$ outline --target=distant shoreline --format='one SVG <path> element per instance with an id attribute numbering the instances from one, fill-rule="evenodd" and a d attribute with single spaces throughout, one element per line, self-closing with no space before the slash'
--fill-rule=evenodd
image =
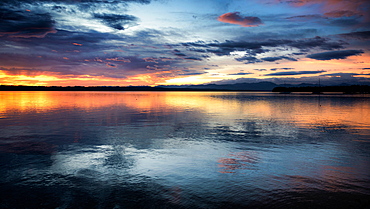
<path id="1" fill-rule="evenodd" d="M 58 86 L 11 86 L 1 85 L 0 87 L 0 91 L 203 91 L 201 92 L 208 91 L 219 91 L 217 92 L 224 91 L 267 91 L 265 90 L 240 90 L 220 89 L 192 88 L 178 88 L 168 87 L 170 88 L 162 87 L 137 86 L 119 87 L 95 87 L 73 86 L 68 86 L 64 87 Z"/>
<path id="2" fill-rule="evenodd" d="M 341 92 L 345 94 L 369 94 L 370 92 L 370 86 L 368 85 L 353 85 L 349 86 L 325 86 L 319 87 L 321 86 L 309 87 L 276 87 L 271 91 L 274 92 L 286 93 L 295 92 L 311 92 L 314 94 L 320 94 L 323 92 Z"/>
<path id="3" fill-rule="evenodd" d="M 370 94 L 370 85 L 362 85 L 340 86 L 326 86 L 320 87 L 316 86 L 312 87 L 276 87 L 271 90 L 245 89 L 234 89 L 222 88 L 222 86 L 218 86 L 215 88 L 210 87 L 208 88 L 179 87 L 161 87 L 139 86 L 129 86 L 125 87 L 117 86 L 56 86 L 20 86 L 4 85 L 0 85 L 0 91 L 196 91 L 203 92 L 207 91 L 216 92 L 220 92 L 224 91 L 229 92 L 276 92 L 280 93 L 287 94 L 295 92 L 311 92 L 314 94 L 320 94 L 323 92 L 334 92 L 346 94 Z"/>

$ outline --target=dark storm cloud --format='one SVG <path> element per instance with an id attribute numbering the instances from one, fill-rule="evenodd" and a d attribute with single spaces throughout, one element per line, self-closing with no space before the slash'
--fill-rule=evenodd
<path id="1" fill-rule="evenodd" d="M 286 19 L 291 20 L 306 21 L 312 19 L 321 19 L 322 17 L 322 16 L 317 14 L 314 14 L 310 15 L 302 15 L 294 16 L 286 18 Z"/>
<path id="2" fill-rule="evenodd" d="M 200 61 L 201 61 L 204 59 L 197 57 L 187 57 L 183 59 L 189 60 Z"/>
<path id="3" fill-rule="evenodd" d="M 265 51 L 261 48 L 264 47 L 275 47 L 289 43 L 293 42 L 289 40 L 272 40 L 257 42 L 234 41 L 227 40 L 226 41 L 222 43 L 218 42 L 209 43 L 201 42 L 193 42 L 183 43 L 182 45 L 186 47 L 206 48 L 205 49 L 205 51 L 208 52 L 213 53 L 220 56 L 226 55 L 230 55 L 231 52 L 238 51 L 251 51 L 252 49 L 252 54 L 260 53 L 264 53 Z"/>
<path id="4" fill-rule="evenodd" d="M 351 39 L 368 40 L 370 39 L 370 31 L 359 31 L 361 32 L 356 32 L 341 34 L 339 34 L 340 36 Z"/>
<path id="5" fill-rule="evenodd" d="M 124 70 L 126 71 L 124 72 L 133 72 L 146 71 L 147 69 L 154 70 L 167 70 L 172 67 L 168 64 L 176 64 L 181 62 L 179 61 L 175 61 L 173 60 L 169 61 L 154 57 L 148 58 L 149 57 L 143 58 L 136 56 L 114 57 L 108 55 L 104 57 L 100 57 L 101 62 L 104 63 L 112 64 L 118 68 Z M 148 59 L 156 60 L 156 62 L 152 65 L 148 63 Z"/>
<path id="6" fill-rule="evenodd" d="M 311 38 L 298 40 L 294 41 L 291 43 L 287 44 L 287 46 L 293 47 L 304 50 L 306 49 L 319 48 L 325 50 L 331 50 L 344 48 L 344 44 L 345 45 L 349 44 L 343 41 L 338 41 L 336 42 L 332 41 L 328 38 L 323 38 L 319 36 L 315 36 L 317 37 Z"/>
<path id="7" fill-rule="evenodd" d="M 80 16 L 87 20 L 93 18 L 98 20 L 110 27 L 118 30 L 122 30 L 130 26 L 135 25 L 137 18 L 130 15 L 122 14 L 122 12 L 126 10 L 127 5 L 130 3 L 140 3 L 145 4 L 150 3 L 150 0 L 2 0 L 0 3 L 0 18 L 1 22 L 0 33 L 15 34 L 19 37 L 18 32 L 23 36 L 37 37 L 42 37 L 50 31 L 56 32 L 53 27 L 54 23 L 51 20 L 53 16 L 60 20 L 60 17 L 64 17 L 77 16 L 82 14 L 91 13 L 88 15 L 84 15 Z M 97 13 L 95 12 L 103 9 L 113 12 Z M 63 26 L 73 31 L 77 27 L 69 26 Z"/>
<path id="8" fill-rule="evenodd" d="M 317 48 L 325 50 L 331 50 L 344 48 L 347 43 L 343 41 L 331 41 L 330 39 L 317 36 L 312 38 L 293 40 L 285 39 L 271 39 L 263 41 L 233 41 L 227 40 L 224 42 L 218 42 L 206 43 L 201 41 L 197 42 L 193 42 L 183 43 L 182 45 L 186 47 L 190 47 L 192 50 L 196 49 L 203 50 L 209 53 L 213 53 L 219 56 L 224 56 L 236 51 L 246 51 L 250 55 L 256 55 L 270 51 L 265 48 L 282 47 L 290 47 L 299 49 L 303 51 L 306 51 L 310 49 Z M 293 61 L 294 58 L 287 58 Z"/>
<path id="9" fill-rule="evenodd" d="M 73 4 L 86 4 L 99 3 L 110 4 L 127 3 L 131 2 L 144 3 L 150 3 L 150 0 L 2 0 L 0 4 L 18 5 L 26 3 L 30 4 L 45 3 L 54 3 Z"/>
<path id="10" fill-rule="evenodd" d="M 31 37 L 29 38 L 17 38 L 6 36 L 1 37 L 4 42 L 0 42 L 0 67 L 10 69 L 7 71 L 21 72 L 27 75 L 41 73 L 57 75 L 78 75 L 101 76 L 116 78 L 124 78 L 131 75 L 146 73 L 150 70 L 162 71 L 175 70 L 181 67 L 194 65 L 187 60 L 200 61 L 206 56 L 197 56 L 189 52 L 189 55 L 172 57 L 168 56 L 172 51 L 161 44 L 161 38 L 167 36 L 167 32 L 151 29 L 138 31 L 132 34 L 123 36 L 119 34 L 111 33 L 105 33 L 94 31 L 85 32 L 77 31 L 60 30 L 56 33 L 48 34 L 42 38 Z M 94 18 L 113 23 L 116 21 L 136 21 L 135 17 L 122 15 L 118 16 L 108 14 L 100 15 L 94 16 Z M 147 64 L 151 61 L 155 62 L 156 66 Z M 176 53 L 181 53 L 178 49 Z M 21 47 L 23 50 L 16 49 Z M 154 52 L 156 56 L 152 56 Z"/>
<path id="11" fill-rule="evenodd" d="M 251 64 L 265 61 L 268 62 L 274 62 L 280 60 L 286 59 L 287 60 L 294 61 L 298 61 L 297 59 L 285 56 L 271 57 L 267 57 L 259 59 L 255 57 L 249 56 L 243 56 L 245 57 L 235 58 L 236 61 L 243 62 L 246 64 Z M 248 62 L 245 62 L 246 61 Z"/>
<path id="12" fill-rule="evenodd" d="M 54 22 L 50 14 L 46 13 L 35 13 L 31 11 L 14 11 L 0 6 L 0 37 L 2 36 L 16 38 L 30 38 L 32 37 L 41 38 L 45 37 L 48 33 L 57 33 L 53 26 Z"/>
<path id="13" fill-rule="evenodd" d="M 254 73 L 250 73 L 238 72 L 240 73 L 227 74 L 230 75 L 247 75 L 252 74 Z"/>
<path id="14" fill-rule="evenodd" d="M 265 61 L 272 62 L 280 60 L 285 59 L 292 61 L 298 61 L 297 59 L 285 56 L 280 56 L 276 57 L 270 57 L 260 58 Z"/>
<path id="15" fill-rule="evenodd" d="M 335 18 L 342 17 L 347 17 L 356 16 L 360 16 L 362 15 L 358 13 L 353 11 L 347 10 L 336 10 L 334 11 L 329 12 L 323 14 L 326 16 L 329 17 L 337 17 Z"/>
<path id="16" fill-rule="evenodd" d="M 186 73 L 178 74 L 180 76 L 187 76 L 196 75 L 200 75 L 207 74 L 207 72 L 190 72 Z"/>
<path id="17" fill-rule="evenodd" d="M 291 70 L 295 68 L 271 68 L 270 70 L 272 71 L 281 70 Z"/>
<path id="18" fill-rule="evenodd" d="M 72 32 L 63 30 L 59 30 L 57 33 L 48 35 L 41 39 L 29 38 L 28 39 L 22 38 L 15 39 L 7 38 L 8 44 L 0 41 L 0 45 L 3 53 L 25 54 L 30 52 L 41 55 L 56 56 L 73 56 L 76 60 L 77 58 L 84 59 L 91 59 L 95 57 L 98 57 L 108 52 L 111 54 L 125 54 L 125 56 L 130 56 L 140 54 L 144 57 L 154 53 L 161 54 L 163 57 L 170 52 L 170 50 L 162 47 L 157 40 L 152 40 L 153 36 L 157 38 L 157 31 L 153 30 L 139 33 L 135 33 L 129 36 L 122 36 L 118 34 L 111 33 L 89 32 Z M 16 47 L 21 47 L 25 50 L 16 50 Z M 162 35 L 164 33 L 158 33 Z"/>
<path id="19" fill-rule="evenodd" d="M 94 14 L 94 17 L 98 19 L 100 19 L 109 26 L 115 29 L 120 30 L 124 30 L 126 25 L 131 24 L 134 22 L 136 22 L 138 20 L 135 16 L 129 15 L 123 15 L 111 14 L 107 14 L 103 13 L 105 14 Z"/>
<path id="20" fill-rule="evenodd" d="M 255 57 L 245 56 L 244 57 L 236 58 L 234 59 L 240 62 L 245 62 L 245 64 L 251 64 L 261 62 L 263 62 Z"/>
<path id="21" fill-rule="evenodd" d="M 16 66 L 26 68 L 38 68 L 57 65 L 69 65 L 71 68 L 75 66 L 80 64 L 80 62 L 74 58 L 68 59 L 62 55 L 48 55 L 26 54 L 4 53 L 0 53 L 0 67 L 7 67 Z"/>
<path id="22" fill-rule="evenodd" d="M 188 56 L 186 54 L 182 53 L 178 50 L 174 50 L 174 55 L 181 57 L 183 57 Z"/>
<path id="23" fill-rule="evenodd" d="M 3 37 L 3 40 L 6 40 L 8 44 L 2 44 L 0 41 L 0 45 L 3 53 L 12 54 L 16 55 L 19 54 L 28 54 L 32 53 L 37 54 L 41 56 L 46 56 L 50 57 L 57 56 L 72 56 L 75 58 L 86 56 L 90 53 L 92 54 L 101 53 L 101 50 L 114 49 L 118 49 L 118 47 L 114 45 L 105 43 L 108 41 L 120 41 L 123 39 L 117 35 L 105 33 L 94 33 L 76 32 L 62 31 L 60 30 L 56 33 L 49 34 L 43 38 L 34 38 L 36 37 L 25 38 Z M 24 50 L 17 50 L 17 48 L 21 48 Z"/>
<path id="24" fill-rule="evenodd" d="M 288 72 L 279 72 L 267 74 L 264 76 L 280 76 L 297 75 L 314 74 L 317 74 L 322 73 L 327 71 L 290 71 Z"/>
<path id="25" fill-rule="evenodd" d="M 351 77 L 355 75 L 367 75 L 365 74 L 350 73 L 332 73 L 330 74 L 326 74 L 323 76 L 334 76 L 347 77 Z"/>
<path id="26" fill-rule="evenodd" d="M 287 26 L 286 26 L 282 28 L 276 28 L 275 30 L 261 31 L 241 31 L 243 32 L 238 34 L 239 38 L 236 39 L 240 41 L 243 40 L 249 40 L 258 41 L 273 40 L 279 37 L 279 39 L 286 39 L 291 40 L 289 39 L 297 40 L 305 38 L 310 38 L 315 37 L 319 33 L 319 29 L 309 28 L 295 28 Z M 276 17 L 279 19 L 282 17 Z"/>
<path id="27" fill-rule="evenodd" d="M 325 52 L 308 55 L 307 57 L 312 59 L 319 60 L 324 60 L 341 59 L 345 59 L 350 56 L 359 55 L 365 52 L 361 50 L 342 50 L 340 51 L 335 51 Z"/>

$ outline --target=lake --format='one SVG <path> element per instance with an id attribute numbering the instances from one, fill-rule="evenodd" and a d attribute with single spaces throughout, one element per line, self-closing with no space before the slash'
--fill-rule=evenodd
<path id="1" fill-rule="evenodd" d="M 202 208 L 370 208 L 370 95 L 327 95 L 293 94 L 285 95 L 268 92 L 0 92 L 0 208 Z"/>

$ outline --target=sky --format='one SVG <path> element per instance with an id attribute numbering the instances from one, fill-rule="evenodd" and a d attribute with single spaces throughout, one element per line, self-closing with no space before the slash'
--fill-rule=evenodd
<path id="1" fill-rule="evenodd" d="M 185 0 L 0 0 L 0 85 L 84 86 L 143 86 L 198 84 L 216 84 L 251 83 L 266 81 L 282 84 L 316 83 L 320 80 L 323 85 L 358 84 L 370 85 L 370 1 L 365 0 Z"/>

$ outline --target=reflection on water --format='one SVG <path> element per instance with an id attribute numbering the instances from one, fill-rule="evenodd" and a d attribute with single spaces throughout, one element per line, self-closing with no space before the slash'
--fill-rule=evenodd
<path id="1" fill-rule="evenodd" d="M 240 152 L 229 154 L 228 157 L 221 158 L 217 161 L 221 164 L 218 166 L 222 168 L 221 173 L 235 173 L 235 170 L 240 169 L 245 170 L 245 169 L 249 170 L 253 169 L 253 165 L 258 163 L 258 161 L 257 152 L 251 151 L 242 151 L 244 152 Z"/>
<path id="2" fill-rule="evenodd" d="M 1 208 L 229 208 L 354 208 L 369 207 L 370 185 L 370 98 L 333 95 L 284 95 L 270 93 L 220 92 L 0 92 L 0 194 Z"/>

